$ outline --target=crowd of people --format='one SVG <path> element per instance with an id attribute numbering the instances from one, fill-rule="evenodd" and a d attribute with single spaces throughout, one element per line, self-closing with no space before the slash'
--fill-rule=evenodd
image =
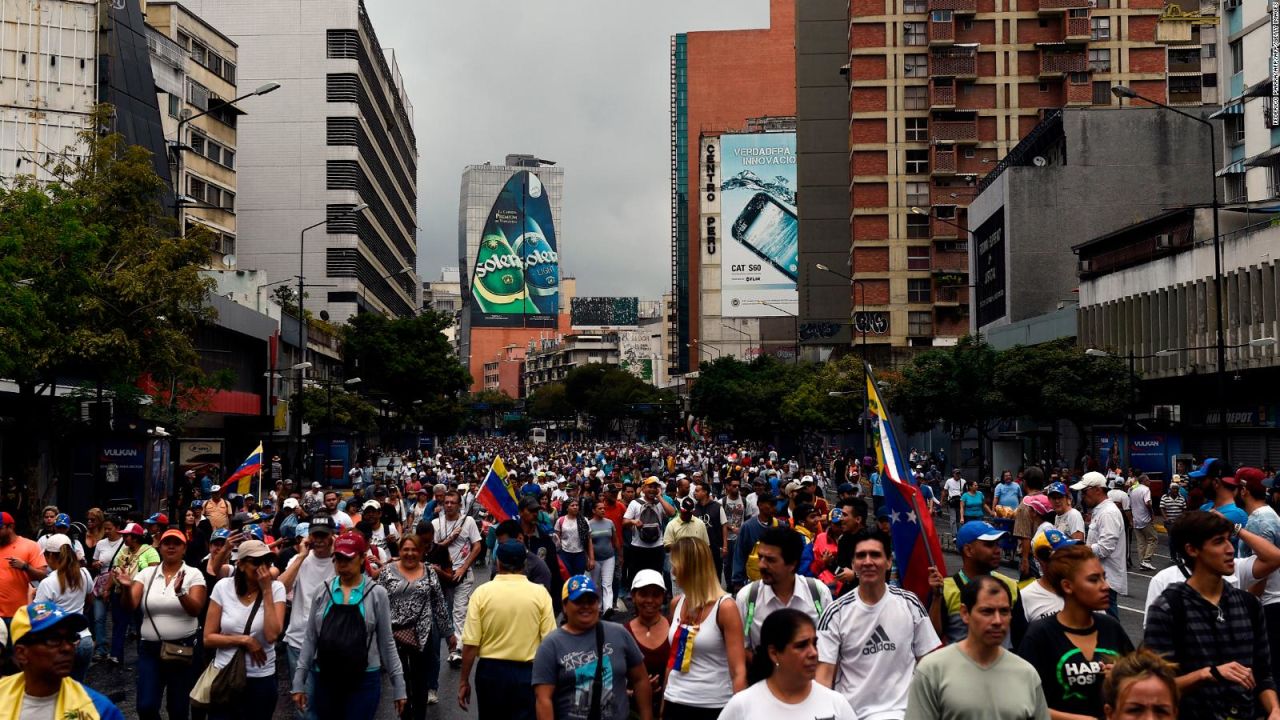
<path id="1" fill-rule="evenodd" d="M 262 498 L 188 478 L 194 498 L 177 516 L 115 517 L 92 508 L 82 524 L 49 506 L 32 538 L 17 534 L 13 515 L 0 512 L 0 612 L 7 635 L 0 703 L 21 720 L 121 717 L 114 704 L 84 683 L 91 664 L 124 665 L 127 643 L 136 642 L 134 707 L 145 718 L 373 718 L 386 694 L 400 717 L 422 720 L 443 696 L 483 718 L 557 720 L 808 718 L 1280 718 L 1272 660 L 1280 645 L 1280 530 L 1274 474 L 1212 460 L 1155 492 L 1142 473 L 1029 466 L 981 489 L 937 457 L 920 456 L 914 480 L 960 561 L 950 574 L 931 568 L 928 590 L 918 595 L 899 584 L 886 494 L 893 483 L 867 458 L 817 454 L 786 458 L 770 447 L 694 444 L 560 444 L 472 438 L 376 467 L 369 460 L 353 468 L 340 489 L 273 476 Z M 1158 542 L 1157 523 L 1166 529 L 1174 565 L 1151 578 L 1142 637 L 1129 637 L 1117 616 L 1131 561 L 1148 570 Z M 510 473 L 496 486 L 485 479 L 498 457 Z M 457 685 L 442 692 L 443 665 L 456 669 Z M 1019 573 L 1000 572 L 1007 552 Z"/>

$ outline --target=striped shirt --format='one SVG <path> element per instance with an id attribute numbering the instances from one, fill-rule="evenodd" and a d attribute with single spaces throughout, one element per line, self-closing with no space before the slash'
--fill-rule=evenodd
<path id="1" fill-rule="evenodd" d="M 1177 520 L 1186 509 L 1186 501 L 1176 489 L 1172 489 L 1164 494 L 1160 502 L 1160 509 L 1165 518 L 1165 522 L 1166 526 L 1171 524 Z"/>

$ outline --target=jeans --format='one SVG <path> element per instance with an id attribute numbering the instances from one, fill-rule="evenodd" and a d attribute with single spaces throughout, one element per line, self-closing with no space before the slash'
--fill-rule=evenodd
<path id="1" fill-rule="evenodd" d="M 481 720 L 535 720 L 534 708 L 535 702 L 532 684 L 532 662 L 527 663 L 480 658 L 476 666 L 474 682 L 474 693 L 477 703 L 477 717 Z"/>
<path id="2" fill-rule="evenodd" d="M 274 674 L 267 677 L 248 677 L 237 701 L 210 710 L 209 715 L 210 720 L 272 720 L 279 694 L 277 680 Z"/>
<path id="3" fill-rule="evenodd" d="M 407 702 L 401 718 L 412 720 L 425 720 L 427 708 L 427 694 L 433 680 L 438 686 L 439 638 L 433 634 L 428 640 L 428 647 L 433 644 L 437 647 L 434 675 L 429 659 L 430 649 L 426 647 L 421 650 L 397 644 L 397 652 L 403 669 L 407 695 Z"/>
<path id="4" fill-rule="evenodd" d="M 586 573 L 587 555 L 585 551 L 576 553 L 570 553 L 559 550 L 558 555 L 571 577 L 584 574 Z"/>
<path id="5" fill-rule="evenodd" d="M 318 720 L 313 704 L 313 700 L 315 696 L 315 686 L 314 673 L 308 673 L 304 685 L 304 693 L 307 699 L 307 710 L 298 712 L 295 705 L 293 706 L 295 715 L 299 720 Z M 286 643 L 286 650 L 289 684 L 292 685 L 292 680 L 296 672 L 301 648 L 296 648 Z"/>
<path id="6" fill-rule="evenodd" d="M 425 654 L 427 681 L 427 690 L 439 690 L 439 676 L 441 665 L 441 644 L 444 639 L 434 632 L 429 638 Z"/>
<path id="7" fill-rule="evenodd" d="M 94 595 L 92 607 L 92 634 L 95 641 L 95 653 L 105 657 L 108 653 L 109 641 L 107 633 L 107 620 L 110 610 L 108 601 Z"/>
<path id="8" fill-rule="evenodd" d="M 71 676 L 74 680 L 82 682 L 85 678 L 92 659 L 94 644 L 93 640 L 91 636 L 85 636 L 80 638 L 75 650 L 75 659 Z"/>
<path id="9" fill-rule="evenodd" d="M 474 587 L 473 574 L 469 569 L 463 579 L 454 587 L 444 589 L 445 600 L 451 606 L 455 631 L 458 637 L 462 637 L 467 611 L 468 603 Z"/>
<path id="10" fill-rule="evenodd" d="M 597 559 L 594 569 L 591 574 L 593 579 L 601 593 L 601 612 L 607 612 L 614 609 L 614 569 L 617 558 L 611 557 L 606 559 Z"/>
<path id="11" fill-rule="evenodd" d="M 186 664 L 166 663 L 160 660 L 161 643 L 156 641 L 140 640 L 138 644 L 137 677 L 137 713 L 140 720 L 160 720 L 162 695 L 169 720 L 185 720 L 189 715 L 190 700 L 189 695 L 197 677 L 197 668 L 201 663 L 194 661 Z"/>
<path id="12" fill-rule="evenodd" d="M 110 656 L 123 662 L 125 646 L 126 634 L 132 622 L 133 611 L 124 607 L 118 595 L 112 595 L 111 600 L 111 635 Z"/>
<path id="13" fill-rule="evenodd" d="M 381 670 L 366 671 L 363 678 L 343 678 L 347 683 L 336 682 L 331 679 L 323 683 L 319 677 L 315 678 L 315 686 L 314 705 L 320 720 L 372 720 L 377 712 L 381 694 Z"/>

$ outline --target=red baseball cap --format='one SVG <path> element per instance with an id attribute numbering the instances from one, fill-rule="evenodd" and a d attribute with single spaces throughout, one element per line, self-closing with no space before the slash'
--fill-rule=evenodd
<path id="1" fill-rule="evenodd" d="M 368 546 L 362 534 L 354 531 L 348 531 L 339 536 L 335 543 L 333 552 L 342 555 L 350 557 L 361 557 L 367 552 Z"/>
<path id="2" fill-rule="evenodd" d="M 15 523 L 14 518 L 7 512 L 0 512 L 0 526 L 14 525 Z"/>
<path id="3" fill-rule="evenodd" d="M 1262 494 L 1266 492 L 1266 488 L 1264 484 L 1265 475 L 1262 470 L 1252 467 L 1239 467 L 1235 473 L 1235 479 L 1255 494 Z"/>

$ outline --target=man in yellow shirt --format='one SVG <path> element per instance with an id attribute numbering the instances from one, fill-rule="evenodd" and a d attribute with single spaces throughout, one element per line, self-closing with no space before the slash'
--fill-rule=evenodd
<path id="1" fill-rule="evenodd" d="M 223 497 L 221 485 L 212 485 L 210 499 L 205 502 L 203 508 L 204 515 L 209 521 L 214 530 L 229 528 L 231 507 L 228 501 Z"/>
<path id="2" fill-rule="evenodd" d="M 498 575 L 491 581 L 476 588 L 469 601 L 462 636 L 463 654 L 458 693 L 459 707 L 468 710 L 471 693 L 470 675 L 474 664 L 478 703 L 477 713 L 480 720 L 533 720 L 535 703 L 532 681 L 533 661 L 542 639 L 556 628 L 551 599 L 544 586 L 530 582 L 524 575 L 527 550 L 518 540 L 508 540 L 497 546 L 496 555 Z"/>
<path id="3" fill-rule="evenodd" d="M 680 501 L 678 516 L 669 521 L 664 531 L 663 544 L 668 550 L 680 539 L 684 537 L 694 537 L 709 545 L 709 536 L 704 522 L 693 514 L 696 507 L 696 500 L 691 496 L 687 496 Z"/>

